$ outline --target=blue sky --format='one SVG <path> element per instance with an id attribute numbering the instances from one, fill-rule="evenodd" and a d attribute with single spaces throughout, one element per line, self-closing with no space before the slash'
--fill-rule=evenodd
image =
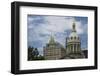
<path id="1" fill-rule="evenodd" d="M 77 32 L 81 40 L 81 48 L 83 49 L 87 49 L 87 46 L 88 42 L 87 44 L 88 35 L 87 30 L 88 30 L 87 26 L 88 22 L 88 18 L 87 17 L 71 16 L 55 16 L 51 15 L 53 16 L 47 15 L 29 15 L 27 16 L 28 32 L 28 46 L 33 46 L 34 48 L 38 48 L 40 54 L 43 55 L 43 48 L 48 42 L 52 33 L 53 37 L 54 35 L 55 41 L 56 41 L 60 43 L 65 47 L 66 36 L 67 38 L 71 32 L 72 27 L 73 19 L 75 19 L 76 27 Z"/>

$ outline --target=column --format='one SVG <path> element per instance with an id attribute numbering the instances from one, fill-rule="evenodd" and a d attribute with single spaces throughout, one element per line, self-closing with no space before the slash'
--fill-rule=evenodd
<path id="1" fill-rule="evenodd" d="M 71 54 L 73 52 L 72 43 L 71 45 Z"/>
<path id="2" fill-rule="evenodd" d="M 68 43 L 68 53 L 70 50 L 69 44 Z"/>
<path id="3" fill-rule="evenodd" d="M 69 45 L 67 43 L 67 48 L 66 53 L 70 52 L 69 51 Z"/>
<path id="4" fill-rule="evenodd" d="M 76 46 L 75 45 L 76 52 L 77 54 L 77 44 L 75 44 Z"/>
<path id="5" fill-rule="evenodd" d="M 71 52 L 71 45 L 69 45 L 69 52 Z"/>
<path id="6" fill-rule="evenodd" d="M 74 54 L 76 50 L 75 47 L 75 43 L 74 45 Z"/>
<path id="7" fill-rule="evenodd" d="M 72 45 L 70 43 L 70 54 L 72 51 Z"/>
<path id="8" fill-rule="evenodd" d="M 76 52 L 76 44 L 74 44 L 74 52 Z"/>
<path id="9" fill-rule="evenodd" d="M 78 51 L 81 51 L 80 47 L 81 48 L 79 43 L 78 45 Z"/>
<path id="10" fill-rule="evenodd" d="M 69 54 L 70 50 L 70 45 L 68 43 L 68 51 L 67 51 Z"/>
<path id="11" fill-rule="evenodd" d="M 77 44 L 78 51 L 79 53 L 79 44 Z"/>
<path id="12" fill-rule="evenodd" d="M 73 50 L 73 54 L 74 52 L 74 43 L 72 46 Z"/>

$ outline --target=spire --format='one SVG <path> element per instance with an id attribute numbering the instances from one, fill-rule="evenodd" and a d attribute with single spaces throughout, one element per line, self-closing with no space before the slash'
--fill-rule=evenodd
<path id="1" fill-rule="evenodd" d="M 72 32 L 76 32 L 75 20 L 75 18 L 73 18 L 72 30 Z"/>
<path id="2" fill-rule="evenodd" d="M 49 43 L 55 43 L 55 41 L 53 35 L 51 34 L 50 38 Z"/>

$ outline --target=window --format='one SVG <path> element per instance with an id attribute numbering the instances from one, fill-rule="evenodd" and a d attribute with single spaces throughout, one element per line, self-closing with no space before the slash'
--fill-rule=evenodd
<path id="1" fill-rule="evenodd" d="M 76 39 L 76 37 L 73 38 Z"/>
<path id="2" fill-rule="evenodd" d="M 73 37 L 70 38 L 73 39 Z"/>

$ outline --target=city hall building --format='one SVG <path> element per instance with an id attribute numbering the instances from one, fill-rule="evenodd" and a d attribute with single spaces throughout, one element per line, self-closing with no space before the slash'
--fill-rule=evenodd
<path id="1" fill-rule="evenodd" d="M 57 41 L 56 43 L 53 36 L 51 36 L 49 41 L 50 42 L 46 44 L 46 47 L 44 47 L 44 56 L 46 60 L 54 60 L 52 59 L 56 60 L 61 58 L 65 56 L 66 52 L 65 48 L 59 43 Z"/>
<path id="2" fill-rule="evenodd" d="M 44 53 L 44 56 L 46 60 L 50 60 L 65 59 L 74 59 L 81 58 L 85 58 L 85 57 L 81 49 L 81 44 L 80 39 L 77 33 L 75 26 L 76 26 L 74 21 L 72 25 L 72 30 L 69 36 L 69 37 L 66 38 L 66 40 L 65 45 L 66 43 L 65 47 L 66 45 L 65 49 L 60 43 L 56 42 L 53 36 L 51 36 L 49 41 L 43 49 Z"/>

